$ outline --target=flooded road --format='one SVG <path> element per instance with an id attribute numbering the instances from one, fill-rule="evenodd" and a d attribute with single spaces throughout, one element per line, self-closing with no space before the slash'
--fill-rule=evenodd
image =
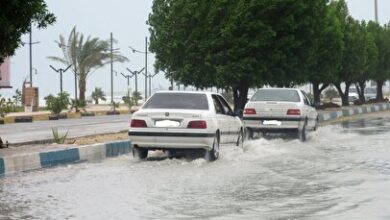
<path id="1" fill-rule="evenodd" d="M 390 118 L 367 118 L 324 127 L 309 135 L 309 140 L 304 143 L 295 140 L 273 139 L 269 140 L 263 139 L 246 142 L 244 150 L 231 146 L 222 146 L 220 159 L 210 164 L 202 159 L 166 159 L 165 155 L 159 152 L 154 153 L 148 161 L 138 162 L 129 155 L 100 162 L 76 164 L 0 178 L 0 219 L 390 219 L 390 139 Z"/>

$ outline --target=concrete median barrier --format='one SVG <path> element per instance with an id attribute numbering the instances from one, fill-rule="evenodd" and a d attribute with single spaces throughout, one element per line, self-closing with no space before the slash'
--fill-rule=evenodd
<path id="1" fill-rule="evenodd" d="M 0 175 L 9 174 L 26 171 L 34 170 L 72 163 L 90 161 L 98 161 L 110 157 L 115 157 L 126 154 L 131 152 L 131 141 L 115 141 L 117 142 L 112 142 L 90 145 L 62 149 L 51 151 L 36 152 L 32 153 L 14 155 L 10 156 L 0 157 Z"/>

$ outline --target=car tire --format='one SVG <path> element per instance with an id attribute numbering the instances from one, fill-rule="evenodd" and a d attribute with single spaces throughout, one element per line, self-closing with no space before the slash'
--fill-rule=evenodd
<path id="1" fill-rule="evenodd" d="M 316 131 L 317 131 L 318 127 L 319 119 L 317 116 L 313 130 Z"/>
<path id="2" fill-rule="evenodd" d="M 218 133 L 217 133 L 214 138 L 213 145 L 211 150 L 206 150 L 205 155 L 205 159 L 210 162 L 215 161 L 219 156 L 219 147 L 220 143 L 219 138 L 220 140 Z"/>
<path id="3" fill-rule="evenodd" d="M 298 135 L 297 133 L 298 138 L 301 142 L 305 142 L 307 137 L 306 136 L 307 128 L 306 130 L 307 123 L 307 119 L 305 119 L 305 122 L 302 128 L 303 129 L 298 129 Z"/>
<path id="4" fill-rule="evenodd" d="M 244 144 L 244 134 L 243 129 L 240 129 L 240 131 L 237 139 L 236 146 L 241 147 L 239 148 L 243 148 Z"/>
<path id="5" fill-rule="evenodd" d="M 245 131 L 245 139 L 248 140 L 252 140 L 253 138 L 254 133 L 252 129 L 248 128 L 246 128 Z"/>
<path id="6" fill-rule="evenodd" d="M 148 150 L 143 148 L 141 148 L 137 146 L 133 146 L 132 151 L 132 152 L 134 158 L 142 160 L 146 159 L 148 154 Z"/>

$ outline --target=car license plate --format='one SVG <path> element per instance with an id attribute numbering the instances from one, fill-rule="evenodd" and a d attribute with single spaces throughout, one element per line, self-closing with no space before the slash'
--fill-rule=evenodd
<path id="1" fill-rule="evenodd" d="M 281 121 L 273 120 L 264 120 L 263 123 L 263 125 L 271 125 L 280 126 L 282 124 Z"/>
<path id="2" fill-rule="evenodd" d="M 179 121 L 169 120 L 156 120 L 155 123 L 155 127 L 178 127 L 180 126 L 180 122 Z"/>

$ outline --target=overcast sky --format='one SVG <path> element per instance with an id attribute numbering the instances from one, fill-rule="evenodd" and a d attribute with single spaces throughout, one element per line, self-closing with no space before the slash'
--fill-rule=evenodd
<path id="1" fill-rule="evenodd" d="M 144 55 L 132 53 L 128 46 L 131 46 L 139 50 L 144 50 L 145 44 L 145 36 L 149 36 L 148 26 L 146 25 L 146 21 L 151 10 L 152 0 L 112 0 L 108 1 L 86 0 L 68 0 L 64 1 L 52 0 L 46 0 L 49 10 L 55 14 L 58 22 L 44 30 L 33 29 L 33 41 L 39 41 L 40 43 L 33 46 L 33 66 L 36 70 L 37 74 L 33 74 L 33 85 L 39 87 L 41 99 L 50 93 L 54 94 L 58 93 L 60 88 L 59 81 L 59 75 L 49 68 L 50 64 L 58 68 L 66 66 L 62 64 L 51 61 L 46 58 L 48 56 L 62 56 L 60 48 L 56 45 L 54 41 L 59 39 L 59 35 L 62 34 L 67 38 L 73 26 L 77 25 L 77 30 L 87 36 L 89 35 L 103 39 L 108 39 L 111 31 L 119 42 L 113 48 L 119 48 L 123 55 L 127 56 L 131 61 L 123 64 L 114 64 L 114 70 L 119 73 L 114 78 L 114 92 L 125 92 L 127 87 L 126 81 L 120 74 L 120 72 L 126 73 L 126 66 L 133 70 L 141 69 L 144 65 Z M 11 59 L 11 83 L 14 88 L 12 90 L 0 89 L 1 95 L 8 95 L 13 94 L 16 88 L 21 88 L 24 78 L 29 78 L 29 54 L 28 45 L 18 49 L 15 56 Z M 347 0 L 349 8 L 350 14 L 357 19 L 374 20 L 374 0 Z M 98 70 L 87 80 L 87 96 L 89 96 L 95 87 L 102 87 L 104 91 L 110 92 L 110 70 L 109 66 Z M 387 23 L 390 19 L 390 0 L 378 0 L 379 8 L 379 20 L 382 24 Z M 74 79 L 70 70 L 64 76 L 64 90 L 69 92 L 73 98 L 74 95 Z M 154 78 L 153 87 L 166 89 L 170 85 L 161 73 Z M 148 58 L 148 68 L 154 73 L 153 68 L 154 58 L 152 54 Z M 144 92 L 144 77 L 139 77 L 139 89 Z M 22 40 L 28 42 L 28 35 L 24 35 Z M 134 88 L 134 81 L 132 78 L 130 87 Z"/>

